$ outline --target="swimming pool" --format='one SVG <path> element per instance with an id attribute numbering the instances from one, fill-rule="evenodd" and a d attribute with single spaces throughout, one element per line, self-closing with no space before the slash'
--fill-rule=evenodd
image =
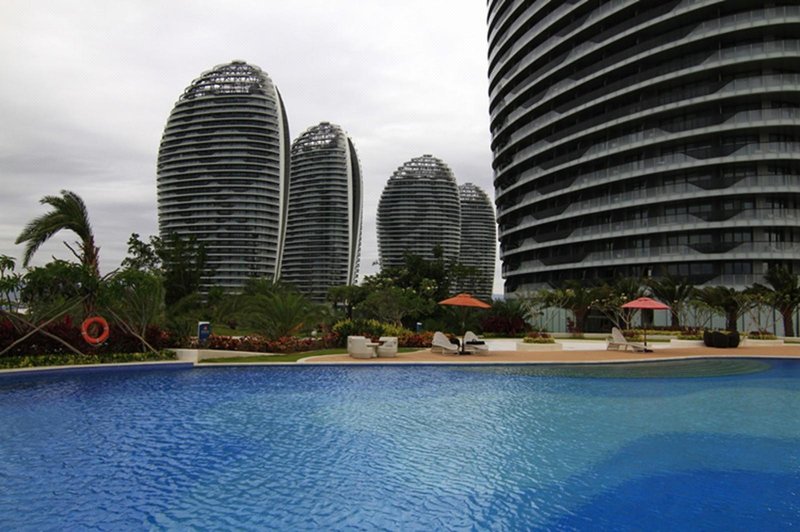
<path id="1" fill-rule="evenodd" d="M 87 372 L 0 378 L 0 529 L 100 528 L 105 529 L 383 529 L 402 530 L 467 529 L 782 529 L 800 525 L 800 361 L 742 360 L 624 367 L 608 366 L 584 369 L 513 366 L 429 367 L 287 367 Z"/>

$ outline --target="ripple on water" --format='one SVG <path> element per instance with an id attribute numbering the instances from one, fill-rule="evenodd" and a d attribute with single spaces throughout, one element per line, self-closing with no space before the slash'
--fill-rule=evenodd
<path id="1" fill-rule="evenodd" d="M 467 529 L 572 528 L 613 523 L 622 528 L 643 528 L 656 522 L 658 512 L 643 520 L 625 513 L 605 514 L 601 508 L 612 497 L 663 492 L 662 485 L 678 485 L 669 479 L 690 479 L 714 493 L 697 491 L 683 502 L 691 518 L 705 500 L 722 502 L 742 496 L 738 489 L 725 490 L 725 474 L 735 474 L 739 486 L 751 473 L 755 483 L 771 483 L 768 493 L 796 490 L 800 461 L 800 426 L 796 414 L 800 399 L 798 378 L 771 379 L 772 373 L 758 363 L 728 366 L 648 367 L 646 378 L 620 380 L 614 375 L 552 375 L 525 368 L 283 368 L 78 375 L 0 382 L 0 476 L 8 488 L 0 492 L 0 526 L 5 529 L 89 528 L 380 529 Z M 740 514 L 768 519 L 744 499 L 739 501 Z M 784 502 L 777 514 L 781 520 L 798 506 Z M 650 506 L 667 503 L 655 495 Z"/>

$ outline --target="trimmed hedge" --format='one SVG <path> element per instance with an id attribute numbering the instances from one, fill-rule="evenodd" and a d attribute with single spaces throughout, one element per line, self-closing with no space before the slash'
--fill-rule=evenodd
<path id="1" fill-rule="evenodd" d="M 26 356 L 8 356 L 0 358 L 0 369 L 25 368 L 31 367 L 98 364 L 139 362 L 154 361 L 176 360 L 177 356 L 174 351 L 165 350 L 157 353 L 148 352 L 142 353 L 100 354 L 78 355 L 73 353 L 50 355 Z"/>

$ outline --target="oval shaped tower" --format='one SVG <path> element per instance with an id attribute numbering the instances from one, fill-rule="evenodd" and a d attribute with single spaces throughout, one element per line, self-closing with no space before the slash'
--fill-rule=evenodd
<path id="1" fill-rule="evenodd" d="M 800 7 L 794 2 L 735 1 L 535 2 L 521 0 L 490 0 L 488 20 L 491 127 L 497 210 L 506 293 L 562 283 L 566 279 L 608 280 L 616 276 L 679 276 L 696 285 L 746 286 L 759 281 L 773 263 L 800 267 L 800 42 Z"/>
<path id="2" fill-rule="evenodd" d="M 464 286 L 458 287 L 462 291 L 466 291 L 479 298 L 491 302 L 495 268 L 496 244 L 496 223 L 494 210 L 488 195 L 479 187 L 471 183 L 466 183 L 458 187 L 460 197 L 461 219 L 461 243 L 459 257 L 459 261 L 462 265 L 474 268 L 479 272 L 476 278 L 467 280 Z"/>
<path id="3" fill-rule="evenodd" d="M 281 278 L 292 284 L 314 301 L 325 302 L 329 287 L 355 284 L 358 274 L 361 234 L 362 208 L 362 179 L 359 161 L 352 141 L 339 126 L 325 122 L 308 129 L 293 142 L 291 150 L 291 170 L 287 236 Z"/>
<path id="4" fill-rule="evenodd" d="M 174 232 L 183 237 L 194 237 L 206 247 L 207 271 L 202 278 L 202 290 L 218 285 L 229 291 L 240 290 L 250 277 L 278 278 L 284 243 L 288 197 L 289 143 L 288 121 L 279 92 L 268 76 L 257 67 L 240 61 L 214 67 L 192 82 L 179 99 L 169 117 L 160 146 L 158 161 L 158 193 L 159 231 L 162 237 Z"/>
<path id="5" fill-rule="evenodd" d="M 378 205 L 377 218 L 379 253 L 382 268 L 397 267 L 405 264 L 404 255 L 409 253 L 432 261 L 436 247 L 441 247 L 445 261 L 457 261 L 461 240 L 460 227 L 461 223 L 460 204 L 457 184 L 452 171 L 443 161 L 430 155 L 424 155 L 407 161 L 393 173 L 383 191 Z"/>

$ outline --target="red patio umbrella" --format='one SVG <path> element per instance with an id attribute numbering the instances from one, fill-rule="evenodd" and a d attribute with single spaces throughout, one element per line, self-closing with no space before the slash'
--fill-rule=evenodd
<path id="1" fill-rule="evenodd" d="M 457 295 L 439 302 L 439 304 L 444 305 L 464 307 L 465 311 L 462 315 L 462 329 L 465 329 L 466 313 L 466 308 L 477 308 L 488 309 L 492 306 L 466 293 L 461 293 Z M 462 353 L 464 349 L 464 340 L 462 337 Z"/>
<path id="2" fill-rule="evenodd" d="M 648 297 L 641 297 L 622 305 L 622 308 L 630 309 L 649 310 L 669 310 L 670 306 Z M 644 345 L 646 346 L 646 329 L 643 324 Z"/>

